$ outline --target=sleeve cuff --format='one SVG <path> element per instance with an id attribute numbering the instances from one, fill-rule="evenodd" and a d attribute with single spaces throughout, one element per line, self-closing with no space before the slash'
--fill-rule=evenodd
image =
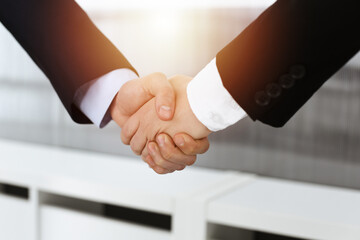
<path id="1" fill-rule="evenodd" d="M 77 90 L 75 97 L 75 103 L 79 108 L 94 124 L 100 128 L 102 128 L 108 124 L 111 120 L 110 114 L 108 110 L 113 99 L 123 84 L 130 80 L 138 78 L 138 77 L 133 71 L 123 68 L 125 69 L 118 69 L 104 75 L 87 83 Z"/>
<path id="2" fill-rule="evenodd" d="M 246 112 L 240 107 L 223 85 L 216 64 L 216 58 L 214 58 L 202 71 L 197 74 L 187 87 L 187 95 L 190 106 L 193 112 L 200 122 L 206 126 L 212 132 L 222 130 L 242 119 L 247 116 Z"/>

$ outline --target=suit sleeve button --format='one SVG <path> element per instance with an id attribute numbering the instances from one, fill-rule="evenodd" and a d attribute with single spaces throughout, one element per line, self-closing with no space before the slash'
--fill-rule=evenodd
<path id="1" fill-rule="evenodd" d="M 288 89 L 294 86 L 295 82 L 295 80 L 290 74 L 286 74 L 286 75 L 281 76 L 279 80 L 279 83 L 282 88 L 287 89 Z"/>
<path id="2" fill-rule="evenodd" d="M 280 96 L 282 91 L 282 89 L 278 84 L 274 83 L 270 83 L 266 86 L 265 90 L 268 96 L 270 96 L 272 98 L 276 98 Z"/>
<path id="3" fill-rule="evenodd" d="M 295 65 L 291 66 L 290 71 L 290 75 L 293 77 L 291 78 L 298 79 L 302 79 L 305 75 L 306 74 L 305 67 L 301 65 Z"/>
<path id="4" fill-rule="evenodd" d="M 257 105 L 261 106 L 265 106 L 269 105 L 271 99 L 270 98 L 264 91 L 260 91 L 255 94 L 255 101 Z"/>

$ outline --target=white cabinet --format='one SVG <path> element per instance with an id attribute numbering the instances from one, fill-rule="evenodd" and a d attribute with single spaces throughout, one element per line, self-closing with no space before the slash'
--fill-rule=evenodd
<path id="1" fill-rule="evenodd" d="M 40 209 L 40 218 L 41 240 L 80 240 L 78 239 L 94 240 L 104 239 L 109 240 L 127 239 L 160 240 L 169 240 L 171 236 L 170 231 L 161 230 L 116 220 L 109 219 L 104 217 L 67 209 L 55 206 L 42 205 Z"/>
<path id="2" fill-rule="evenodd" d="M 210 202 L 208 206 L 207 217 L 208 222 L 240 228 L 255 230 L 306 239 L 333 240 L 360 240 L 360 192 L 354 190 L 289 181 L 266 178 L 259 178 L 249 184 L 235 189 Z"/>
<path id="3" fill-rule="evenodd" d="M 156 175 L 139 160 L 113 156 L 27 144 L 23 144 L 0 140 L 0 151 L 3 157 L 0 158 L 0 186 L 11 182 L 13 189 L 26 187 L 30 194 L 29 200 L 10 196 L 0 193 L 0 240 L 100 240 L 136 239 L 147 240 L 168 240 L 243 239 L 253 239 L 252 233 L 260 232 L 308 239 L 331 240 L 360 240 L 360 191 L 267 178 L 242 173 L 196 168 L 190 168 L 185 171 L 163 176 Z M 139 224 L 145 219 L 150 223 L 154 223 L 157 218 L 141 215 L 145 212 L 171 217 L 171 231 Z M 129 211 L 137 212 L 138 221 L 126 216 Z M 104 206 L 111 207 L 115 210 L 104 211 Z M 111 215 L 115 219 L 104 216 Z M 108 214 L 118 211 L 115 215 Z M 125 220 L 130 218 L 133 222 Z"/>
<path id="4" fill-rule="evenodd" d="M 19 198 L 7 196 L 0 193 L 0 239 L 7 240 L 23 240 L 28 239 L 32 232 L 32 213 L 30 204 L 27 200 Z"/>

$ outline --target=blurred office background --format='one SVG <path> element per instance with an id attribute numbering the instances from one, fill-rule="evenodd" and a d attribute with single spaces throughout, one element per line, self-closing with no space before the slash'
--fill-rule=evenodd
<path id="1" fill-rule="evenodd" d="M 285 127 L 277 129 L 246 119 L 223 131 L 211 135 L 211 149 L 199 158 L 196 165 L 211 168 L 238 170 L 266 176 L 360 189 L 360 56 L 359 54 L 333 76 L 291 120 Z M 176 74 L 185 74 L 193 76 L 215 57 L 216 53 L 235 37 L 273 1 L 238 1 L 224 0 L 204 2 L 200 1 L 79 1 L 96 24 L 124 54 L 143 76 L 155 71 L 163 71 L 169 76 Z M 134 156 L 128 146 L 121 144 L 119 128 L 113 123 L 100 130 L 91 125 L 80 125 L 73 123 L 61 104 L 47 79 L 2 25 L 0 29 L 0 137 L 10 139 L 113 154 L 120 156 Z M 141 161 L 138 157 L 133 161 Z"/>

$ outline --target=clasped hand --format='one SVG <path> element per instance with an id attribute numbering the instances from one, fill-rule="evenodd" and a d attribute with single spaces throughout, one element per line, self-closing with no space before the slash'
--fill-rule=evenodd
<path id="1" fill-rule="evenodd" d="M 187 98 L 186 89 L 188 84 L 192 78 L 185 76 L 176 76 L 169 79 L 162 73 L 155 73 L 145 77 L 133 80 L 128 82 L 122 86 L 110 107 L 110 112 L 113 119 L 121 128 L 121 138 L 123 143 L 131 146 L 132 151 L 139 156 L 156 172 L 160 174 L 170 173 L 178 170 L 182 170 L 187 166 L 192 165 L 196 160 L 196 154 L 200 154 L 206 152 L 210 146 L 207 137 L 211 132 L 196 118 L 192 111 Z"/>

